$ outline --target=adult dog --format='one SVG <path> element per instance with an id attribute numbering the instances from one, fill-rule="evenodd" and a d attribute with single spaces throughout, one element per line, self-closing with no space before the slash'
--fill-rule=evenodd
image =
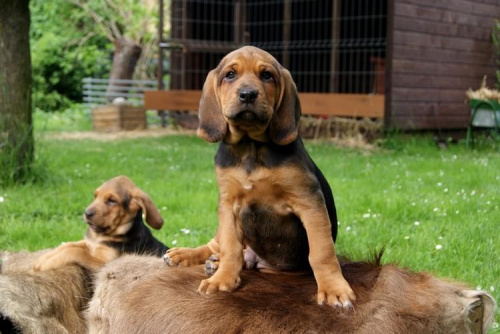
<path id="1" fill-rule="evenodd" d="M 343 276 L 336 256 L 334 244 L 337 230 L 336 212 L 332 193 L 327 181 L 307 153 L 298 132 L 301 109 L 296 87 L 289 72 L 280 65 L 277 60 L 268 53 L 255 47 L 247 46 L 230 53 L 209 73 L 204 85 L 200 103 L 198 136 L 210 142 L 221 142 L 215 157 L 216 174 L 219 190 L 219 226 L 215 238 L 207 245 L 194 249 L 178 248 L 170 250 L 164 257 L 168 264 L 185 266 L 204 263 L 211 254 L 220 254 L 218 268 L 214 275 L 202 281 L 198 291 L 208 294 L 219 290 L 232 291 L 240 284 L 240 274 L 244 258 L 244 247 L 249 247 L 249 252 L 261 267 L 283 270 L 303 269 L 311 265 L 318 287 L 317 303 L 348 307 L 355 298 L 354 293 Z M 247 256 L 246 260 L 252 261 L 251 256 Z"/>
<path id="2" fill-rule="evenodd" d="M 84 240 L 76 242 L 68 242 L 41 256 L 34 266 L 34 271 L 42 271 L 62 267 L 69 264 L 77 264 L 92 271 L 97 271 L 106 263 L 125 253 L 134 253 L 161 256 L 168 248 L 152 236 L 149 229 L 144 225 L 142 216 L 145 215 L 145 220 L 151 227 L 158 229 L 162 227 L 163 220 L 158 210 L 149 196 L 135 185 L 130 179 L 124 176 L 119 176 L 107 181 L 95 190 L 93 202 L 86 209 L 84 215 L 85 222 L 89 225 Z"/>
<path id="3" fill-rule="evenodd" d="M 164 264 L 157 258 L 131 255 L 126 255 L 108 264 L 95 276 L 95 292 L 89 305 L 87 314 L 89 333 L 293 333 L 391 334 L 402 333 L 416 334 L 427 333 L 487 333 L 495 313 L 495 301 L 488 293 L 468 288 L 463 285 L 437 278 L 422 272 L 413 272 L 391 264 L 380 265 L 380 260 L 365 262 L 342 262 L 342 268 L 344 274 L 357 296 L 355 309 L 320 307 L 310 302 L 316 290 L 315 279 L 310 275 L 265 274 L 252 270 L 242 271 L 242 278 L 248 282 L 234 293 L 219 293 L 208 298 L 195 292 L 200 280 L 203 276 L 201 268 L 164 268 Z"/>

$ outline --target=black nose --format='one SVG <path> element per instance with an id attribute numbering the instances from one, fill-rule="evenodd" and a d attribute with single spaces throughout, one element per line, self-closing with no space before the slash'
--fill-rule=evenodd
<path id="1" fill-rule="evenodd" d="M 239 100 L 243 103 L 253 103 L 256 99 L 258 95 L 258 91 L 248 88 L 242 88 L 239 92 Z"/>
<path id="2" fill-rule="evenodd" d="M 88 219 L 92 218 L 95 214 L 95 211 L 91 209 L 86 209 L 85 212 L 85 217 Z"/>

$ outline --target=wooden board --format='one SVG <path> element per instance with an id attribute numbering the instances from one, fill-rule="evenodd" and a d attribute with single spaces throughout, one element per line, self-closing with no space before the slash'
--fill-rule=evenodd
<path id="1" fill-rule="evenodd" d="M 488 76 L 488 83 L 492 88 L 496 77 L 495 50 L 491 40 L 491 32 L 495 18 L 500 16 L 500 5 L 499 1 L 455 0 L 442 1 L 428 0 L 394 0 L 394 10 L 392 20 L 394 26 L 390 36 L 389 86 L 386 91 L 390 100 L 386 119 L 388 125 L 408 129 L 466 129 L 470 115 L 470 110 L 465 103 L 466 98 L 465 93 L 469 88 L 477 89 L 484 75 Z"/>
<path id="2" fill-rule="evenodd" d="M 494 56 L 491 47 L 486 50 L 470 50 L 466 52 L 458 52 L 454 50 L 449 50 L 430 48 L 426 48 L 418 46 L 405 45 L 401 44 L 395 44 L 393 50 L 398 59 L 421 61 L 430 61 L 434 62 L 438 59 L 442 62 L 449 64 L 490 65 L 494 63 Z"/>
<path id="3" fill-rule="evenodd" d="M 395 20 L 394 25 L 396 29 L 403 27 L 408 31 L 418 32 L 423 33 L 444 36 L 452 36 L 454 37 L 459 36 L 463 38 L 470 38 L 489 42 L 491 39 L 491 27 L 483 27 L 468 25 L 460 25 L 449 23 L 426 21 L 424 25 L 422 18 L 404 17 L 396 17 Z"/>
<path id="4" fill-rule="evenodd" d="M 144 107 L 140 107 L 127 105 L 108 105 L 92 108 L 92 116 L 93 130 L 101 132 L 114 132 L 122 130 L 132 130 L 145 129 L 147 125 L 146 115 Z"/>
<path id="5" fill-rule="evenodd" d="M 355 94 L 341 94 L 319 93 L 300 93 L 299 96 L 303 114 L 333 116 L 363 117 L 384 118 L 384 111 L 385 95 Z M 197 111 L 202 92 L 198 90 L 171 90 L 167 91 L 145 91 L 145 108 L 155 110 L 178 110 Z"/>

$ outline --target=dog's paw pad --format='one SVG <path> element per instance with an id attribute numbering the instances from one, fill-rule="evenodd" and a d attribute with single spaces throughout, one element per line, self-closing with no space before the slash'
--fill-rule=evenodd
<path id="1" fill-rule="evenodd" d="M 208 259 L 205 263 L 205 273 L 207 276 L 211 276 L 214 275 L 218 268 L 218 262 L 209 260 Z"/>

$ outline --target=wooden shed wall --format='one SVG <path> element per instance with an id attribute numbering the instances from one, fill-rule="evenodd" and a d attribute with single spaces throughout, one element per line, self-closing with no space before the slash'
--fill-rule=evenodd
<path id="1" fill-rule="evenodd" d="M 500 19 L 500 0 L 392 0 L 389 14 L 392 19 L 389 40 L 389 78 L 388 82 L 386 119 L 389 125 L 405 129 L 458 129 L 467 127 L 470 114 L 470 109 L 465 102 L 465 91 L 469 88 L 478 88 L 483 76 L 488 75 L 488 86 L 495 86 L 495 67 L 494 49 L 491 39 L 491 34 L 495 19 Z"/>

